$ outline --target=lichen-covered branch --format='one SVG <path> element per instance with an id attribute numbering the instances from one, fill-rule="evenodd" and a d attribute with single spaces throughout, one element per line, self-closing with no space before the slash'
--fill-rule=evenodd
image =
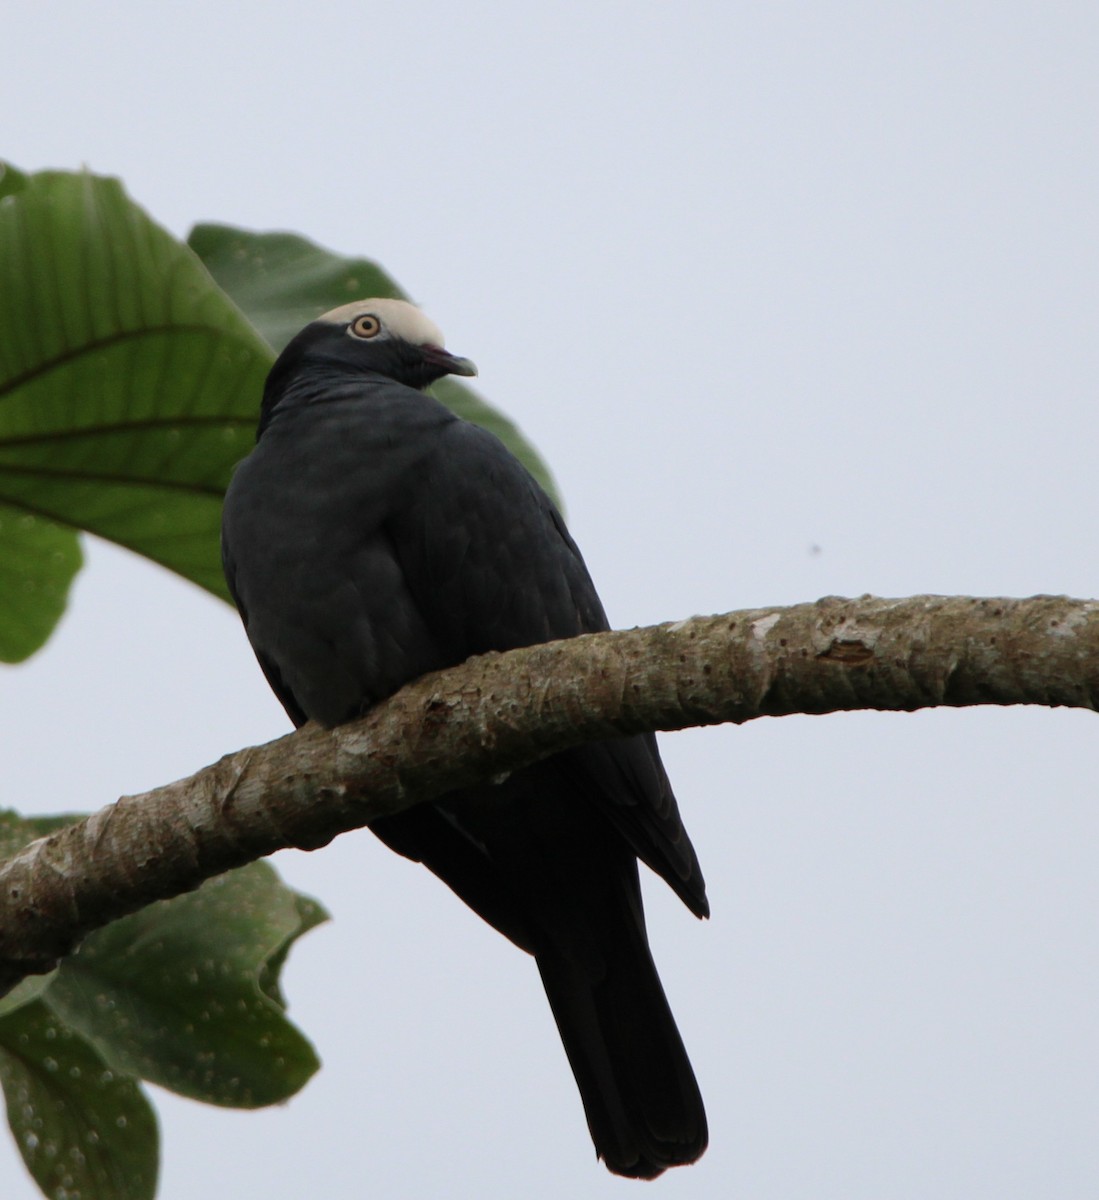
<path id="1" fill-rule="evenodd" d="M 265 746 L 239 751 L 187 779 L 111 804 L 84 821 L 34 843 L 0 868 L 0 996 L 25 975 L 48 971 L 90 931 L 151 902 L 193 889 L 205 879 L 283 847 L 320 847 L 341 832 L 466 784 L 492 778 L 577 743 L 631 732 L 746 721 L 757 717 L 860 709 L 907 710 L 937 706 L 1032 704 L 1095 708 L 1099 699 L 1099 602 L 1047 596 L 1021 600 L 922 596 L 900 600 L 831 598 L 787 608 L 756 609 L 586 637 L 476 659 L 417 681 L 355 723 L 328 732 L 311 725 Z"/>

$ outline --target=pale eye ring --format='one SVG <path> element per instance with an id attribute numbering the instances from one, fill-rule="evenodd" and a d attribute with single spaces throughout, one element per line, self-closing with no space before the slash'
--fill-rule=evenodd
<path id="1" fill-rule="evenodd" d="M 372 314 L 362 314 L 354 319 L 349 326 L 349 331 L 352 335 L 360 338 L 369 339 L 378 335 L 382 327 L 380 320 Z"/>

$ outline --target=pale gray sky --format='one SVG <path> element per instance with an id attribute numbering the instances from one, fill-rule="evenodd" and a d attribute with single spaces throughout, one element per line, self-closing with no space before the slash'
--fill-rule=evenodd
<path id="1" fill-rule="evenodd" d="M 508 3 L 311 5 L 288 3 L 61 3 L 22 7 L 6 21 L 2 153 L 23 168 L 90 166 L 123 177 L 135 198 L 179 235 L 198 219 L 297 230 L 335 249 L 377 257 L 479 366 L 483 393 L 518 419 L 557 471 L 575 533 L 615 623 L 628 625 L 838 593 L 1094 594 L 1099 286 L 1099 8 L 1089 3 Z M 658 886 L 647 891 L 655 953 L 709 1105 L 712 1146 L 701 1163 L 649 1186 L 668 1200 L 1094 1197 L 1099 1187 L 1099 729 L 1086 714 L 1020 710 L 790 719 L 665 737 L 665 755 L 706 873 L 715 917 L 701 926 Z M 361 833 L 317 853 L 278 856 L 286 878 L 325 901 L 336 919 L 297 946 L 286 977 L 292 1012 L 324 1056 L 325 1070 L 283 1110 L 229 1114 L 156 1094 L 163 1125 L 162 1196 L 600 1198 L 644 1191 L 596 1166 L 579 1102 L 532 963 L 466 911 L 444 888 Z M 176 777 L 287 728 L 229 609 L 123 552 L 93 544 L 65 623 L 45 653 L 2 678 L 0 716 L 7 731 L 3 802 L 35 812 L 91 807 Z M 35 1195 L 10 1144 L 0 1137 L 0 1190 L 7 1200 Z"/>

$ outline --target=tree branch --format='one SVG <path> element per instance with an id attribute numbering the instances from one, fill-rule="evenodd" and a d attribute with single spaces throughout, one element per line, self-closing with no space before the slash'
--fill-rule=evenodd
<path id="1" fill-rule="evenodd" d="M 329 731 L 311 725 L 266 745 L 233 753 L 187 779 L 128 798 L 29 846 L 0 868 L 0 996 L 27 974 L 48 972 L 91 931 L 151 902 L 191 890 L 208 878 L 285 847 L 317 848 L 345 831 L 465 785 L 485 781 L 582 742 L 641 731 L 747 721 L 758 717 L 862 709 L 906 711 L 937 706 L 1032 704 L 1096 708 L 1099 695 L 1099 602 L 1046 596 L 1023 600 L 921 596 L 902 600 L 829 598 L 788 608 L 764 608 L 573 639 L 475 659 L 459 667 L 422 678 L 351 724 Z"/>

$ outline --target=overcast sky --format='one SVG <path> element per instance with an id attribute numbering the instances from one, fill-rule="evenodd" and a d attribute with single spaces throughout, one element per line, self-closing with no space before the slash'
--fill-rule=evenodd
<path id="1" fill-rule="evenodd" d="M 25 169 L 81 166 L 121 176 L 135 198 L 179 236 L 200 219 L 298 231 L 340 251 L 376 257 L 480 367 L 482 392 L 516 418 L 554 466 L 578 540 L 614 623 L 622 626 L 842 593 L 1094 594 L 1099 288 L 1099 8 L 1093 3 L 580 3 L 148 4 L 19 5 L 5 22 L 1 154 Z M 1099 1180 L 1099 726 L 1083 712 L 985 710 L 789 719 L 665 736 L 664 754 L 708 880 L 714 919 L 699 924 L 656 882 L 646 890 L 655 955 L 708 1103 L 712 1145 L 701 1163 L 646 1186 L 613 1179 L 595 1162 L 580 1104 L 532 962 L 475 918 L 435 880 L 358 832 L 317 853 L 278 855 L 285 878 L 325 901 L 335 920 L 298 944 L 285 975 L 292 1017 L 314 1038 L 326 1067 L 287 1107 L 258 1114 L 228 1113 L 155 1094 L 163 1125 L 162 1196 L 600 1198 L 643 1192 L 693 1200 L 1095 1197 Z M 116 548 L 92 544 L 66 620 L 46 651 L 0 680 L 6 803 L 34 813 L 89 808 L 169 780 L 287 729 L 229 608 Z M 0 1138 L 0 1195 L 36 1196 L 10 1143 Z"/>

